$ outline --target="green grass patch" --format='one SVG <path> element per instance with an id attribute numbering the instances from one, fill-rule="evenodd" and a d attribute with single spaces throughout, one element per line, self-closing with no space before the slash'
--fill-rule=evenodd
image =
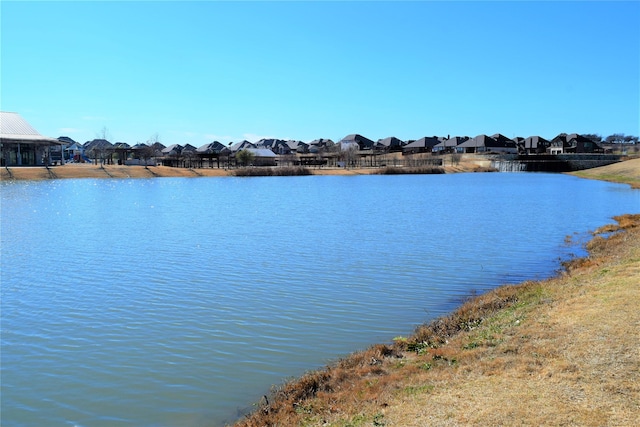
<path id="1" fill-rule="evenodd" d="M 433 391 L 435 387 L 434 386 L 429 384 L 424 384 L 426 385 L 415 386 L 411 386 L 405 387 L 402 391 L 402 393 L 410 396 L 414 396 L 418 395 L 431 393 Z"/>

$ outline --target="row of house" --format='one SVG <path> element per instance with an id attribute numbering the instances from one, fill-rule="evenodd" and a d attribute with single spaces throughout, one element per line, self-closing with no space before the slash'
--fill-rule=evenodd
<path id="1" fill-rule="evenodd" d="M 537 136 L 509 138 L 499 133 L 489 136 L 482 134 L 472 138 L 467 136 L 441 137 L 434 136 L 421 138 L 413 141 L 404 142 L 394 137 L 390 137 L 379 140 L 375 143 L 369 139 L 357 134 L 347 136 L 339 143 L 357 146 L 361 149 L 399 151 L 405 154 L 410 154 L 430 152 L 439 153 L 483 153 L 488 152 L 518 154 L 551 154 L 574 153 L 601 153 L 605 150 L 597 143 L 579 134 L 561 134 L 550 140 Z"/>
<path id="2" fill-rule="evenodd" d="M 48 165 L 72 162 L 94 162 L 128 164 L 163 164 L 169 166 L 201 167 L 204 162 L 220 167 L 220 160 L 228 162 L 240 151 L 247 150 L 252 154 L 254 165 L 273 165 L 287 161 L 310 165 L 327 163 L 327 159 L 339 157 L 339 153 L 355 152 L 363 156 L 386 153 L 399 152 L 405 155 L 424 153 L 499 153 L 522 154 L 600 153 L 605 150 L 597 143 L 579 134 L 561 134 L 550 140 L 537 136 L 509 138 L 501 134 L 488 135 L 443 137 L 423 137 L 416 140 L 404 141 L 392 136 L 375 141 L 359 134 L 350 134 L 336 142 L 322 138 L 308 142 L 267 138 L 255 142 L 243 141 L 227 145 L 216 141 L 200 146 L 173 144 L 166 146 L 160 143 L 130 145 L 124 142 L 112 143 L 104 139 L 95 139 L 81 144 L 66 136 L 55 139 L 42 136 L 25 121 L 19 114 L 2 112 L 0 116 L 0 143 L 2 147 L 2 166 L 25 165 Z"/>
<path id="3" fill-rule="evenodd" d="M 177 166 L 179 162 L 188 163 L 201 158 L 218 159 L 222 156 L 232 156 L 239 151 L 246 150 L 250 152 L 264 164 L 275 163 L 277 156 L 301 155 L 304 160 L 305 155 L 327 156 L 332 153 L 351 150 L 362 152 L 401 152 L 406 155 L 420 153 L 488 153 L 533 154 L 592 153 L 601 153 L 605 151 L 598 143 L 578 134 L 561 134 L 550 140 L 538 136 L 510 139 L 499 133 L 491 136 L 479 135 L 473 138 L 467 137 L 426 137 L 406 142 L 394 137 L 383 138 L 376 142 L 359 134 L 350 134 L 336 143 L 330 139 L 317 139 L 308 143 L 302 141 L 273 139 L 262 139 L 253 143 L 246 140 L 227 146 L 217 141 L 200 146 L 173 144 L 167 147 L 157 143 L 151 148 L 154 158 L 163 159 L 164 165 Z M 117 153 L 120 149 L 134 154 L 148 148 L 146 144 L 137 144 L 131 147 L 124 143 L 111 144 L 104 140 L 94 140 L 85 144 L 85 151 L 89 151 L 97 147 Z"/>

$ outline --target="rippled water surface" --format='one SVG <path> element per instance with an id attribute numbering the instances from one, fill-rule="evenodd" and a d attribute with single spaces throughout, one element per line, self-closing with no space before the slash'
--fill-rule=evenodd
<path id="1" fill-rule="evenodd" d="M 274 384 L 376 342 L 390 342 L 394 336 L 410 334 L 416 325 L 452 309 L 466 296 L 505 283 L 550 276 L 559 266 L 558 259 L 581 250 L 563 243 L 566 235 L 582 236 L 619 214 L 640 212 L 640 193 L 625 186 L 561 175 L 500 173 L 417 176 L 339 176 L 109 180 L 66 180 L 1 183 L 1 276 L 2 426 L 210 426 L 237 419 Z"/>

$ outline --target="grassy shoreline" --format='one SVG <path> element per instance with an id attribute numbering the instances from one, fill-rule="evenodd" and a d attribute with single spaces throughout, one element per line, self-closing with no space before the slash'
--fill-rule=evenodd
<path id="1" fill-rule="evenodd" d="M 629 184 L 633 188 L 640 189 L 640 158 L 637 158 L 602 167 L 584 170 L 570 173 L 573 175 L 584 178 L 602 180 L 612 182 Z"/>
<path id="2" fill-rule="evenodd" d="M 613 218 L 618 222 L 597 230 L 587 246 L 588 256 L 565 263 L 566 271 L 553 278 L 500 287 L 468 301 L 449 315 L 418 327 L 412 336 L 394 340 L 394 344 L 378 344 L 275 388 L 258 405 L 254 412 L 236 423 L 236 427 L 271 426 L 380 426 L 511 425 L 634 425 L 640 417 L 640 304 L 640 213 Z M 611 165 L 589 171 L 588 177 L 606 176 L 609 180 L 633 185 L 640 180 L 640 158 L 623 165 Z"/>

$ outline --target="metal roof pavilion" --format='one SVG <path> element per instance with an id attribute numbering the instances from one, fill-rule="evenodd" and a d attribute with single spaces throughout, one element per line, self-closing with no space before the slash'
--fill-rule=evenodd
<path id="1" fill-rule="evenodd" d="M 0 112 L 0 139 L 4 142 L 35 143 L 48 143 L 63 144 L 56 139 L 43 136 L 39 133 L 23 118 L 18 113 L 10 112 Z"/>

